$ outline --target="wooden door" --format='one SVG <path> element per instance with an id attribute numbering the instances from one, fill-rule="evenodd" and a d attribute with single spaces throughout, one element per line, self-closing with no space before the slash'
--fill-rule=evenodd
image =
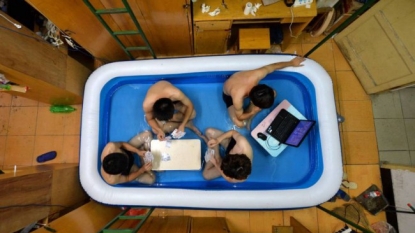
<path id="1" fill-rule="evenodd" d="M 151 1 L 145 0 L 131 0 L 130 3 L 139 22 L 143 28 L 145 34 L 156 53 L 157 57 L 176 56 L 193 55 L 192 30 L 190 0 Z"/>
<path id="2" fill-rule="evenodd" d="M 223 31 L 196 31 L 195 34 L 195 54 L 201 55 L 214 54 L 222 54 L 226 52 L 227 39 L 230 31 L 226 31 L 222 30 Z"/>
<path id="3" fill-rule="evenodd" d="M 412 23 L 415 22 L 415 1 L 411 0 L 382 0 L 375 5 L 338 35 L 334 39 L 359 79 L 366 92 L 370 94 L 379 92 L 415 83 L 415 28 Z"/>
<path id="4" fill-rule="evenodd" d="M 222 54 L 226 52 L 227 46 L 227 42 L 230 34 L 231 22 L 232 21 L 227 20 L 223 21 L 205 21 L 195 22 L 194 30 L 195 50 L 195 54 L 203 55 L 210 54 Z"/>

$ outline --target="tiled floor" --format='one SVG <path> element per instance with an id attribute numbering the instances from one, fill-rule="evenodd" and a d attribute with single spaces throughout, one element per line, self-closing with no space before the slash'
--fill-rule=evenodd
<path id="1" fill-rule="evenodd" d="M 389 119 L 374 119 L 372 107 L 372 102 L 370 96 L 366 95 L 336 44 L 330 40 L 313 53 L 310 57 L 320 63 L 329 73 L 333 81 L 336 101 L 338 112 L 347 119 L 340 127 L 343 153 L 344 170 L 348 175 L 349 180 L 358 183 L 358 188 L 354 190 L 345 190 L 353 197 L 359 194 L 373 183 L 381 187 L 378 150 L 378 145 L 375 130 L 375 123 Z M 50 162 L 78 162 L 79 133 L 81 106 L 76 106 L 78 111 L 64 115 L 50 113 L 47 105 L 22 98 L 12 97 L 5 93 L 0 93 L 0 168 L 10 168 L 14 165 L 23 166 L 36 165 L 36 156 L 55 149 L 58 153 L 58 158 Z M 344 224 L 335 218 L 316 208 L 312 207 L 298 210 L 270 211 L 229 211 L 169 209 L 156 209 L 153 215 L 221 216 L 226 218 L 231 232 L 271 232 L 271 225 L 289 225 L 289 219 L 292 215 L 312 232 L 330 233 L 340 229 Z M 290 53 L 305 54 L 322 38 L 313 38 L 306 35 L 297 39 L 297 43 L 292 44 L 285 52 Z M 388 123 L 385 130 L 395 125 L 405 131 L 404 124 L 414 128 L 414 120 L 403 119 L 399 121 Z M 385 220 L 385 214 L 381 213 L 375 216 L 366 213 L 370 223 Z M 343 201 L 338 200 L 334 203 L 326 203 L 322 205 L 329 209 L 343 205 Z M 402 116 L 413 116 L 413 112 L 402 111 Z M 407 93 L 402 95 L 401 99 L 415 98 Z M 405 141 L 401 146 L 409 151 L 409 142 Z M 388 145 L 382 142 L 382 148 L 391 149 Z"/>
<path id="2" fill-rule="evenodd" d="M 375 124 L 380 160 L 383 162 L 387 162 L 397 164 L 410 165 L 415 166 L 415 87 L 411 87 L 395 91 L 372 95 L 371 94 Z"/>

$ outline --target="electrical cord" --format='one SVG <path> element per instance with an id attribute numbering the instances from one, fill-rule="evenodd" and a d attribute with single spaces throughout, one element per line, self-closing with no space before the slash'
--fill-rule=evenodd
<path id="1" fill-rule="evenodd" d="M 272 150 L 276 150 L 280 148 L 281 143 L 279 141 L 278 144 L 275 146 L 271 146 L 269 142 L 269 138 L 271 137 L 267 137 L 266 141 L 265 142 L 268 149 Z"/>
<path id="2" fill-rule="evenodd" d="M 291 6 L 290 8 L 291 16 L 291 21 L 289 26 L 290 36 L 294 38 L 296 38 L 299 36 L 294 36 L 292 33 L 292 25 L 294 20 L 294 16 L 293 7 L 295 6 Z"/>
<path id="3" fill-rule="evenodd" d="M 5 16 L 2 14 L 0 14 L 1 18 L 2 17 L 15 26 L 15 27 L 20 29 L 22 26 L 19 24 L 15 23 L 10 20 Z"/>

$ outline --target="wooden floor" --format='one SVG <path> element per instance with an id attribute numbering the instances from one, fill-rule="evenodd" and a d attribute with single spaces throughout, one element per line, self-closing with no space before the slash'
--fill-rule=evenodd
<path id="1" fill-rule="evenodd" d="M 36 157 L 41 154 L 53 150 L 57 151 L 58 157 L 49 163 L 64 163 L 79 162 L 78 154 L 79 148 L 81 106 L 75 106 L 78 110 L 68 115 L 50 114 L 48 105 L 19 97 L 13 97 L 4 93 L 0 93 L 0 168 L 9 169 L 15 165 L 20 166 L 29 166 L 37 164 Z M 315 60 L 325 68 L 333 79 L 336 101 L 338 112 L 347 119 L 340 127 L 343 153 L 344 170 L 347 174 L 350 181 L 355 181 L 359 187 L 355 190 L 346 190 L 352 197 L 358 195 L 373 183 L 381 187 L 378 150 L 375 132 L 371 100 L 365 93 L 350 67 L 333 41 L 329 40 L 309 57 Z M 290 216 L 294 217 L 312 232 L 330 233 L 340 229 L 345 224 L 317 208 L 313 207 L 296 210 L 272 211 L 216 211 L 173 209 L 157 209 L 153 212 L 154 216 L 188 215 L 193 216 L 217 216 L 226 218 L 232 233 L 245 232 L 271 232 L 272 225 L 289 225 Z M 304 54 L 314 47 L 321 38 L 313 38 L 306 35 L 297 39 L 297 43 L 291 44 L 285 52 L 289 53 Z M 370 223 L 386 220 L 384 212 L 374 216 L 366 213 Z M 344 202 L 338 201 L 334 203 L 324 203 L 324 207 L 331 209 L 336 206 L 341 206 Z"/>

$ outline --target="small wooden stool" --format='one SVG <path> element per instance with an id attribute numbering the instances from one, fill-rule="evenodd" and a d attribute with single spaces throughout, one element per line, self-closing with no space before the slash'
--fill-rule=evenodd
<path id="1" fill-rule="evenodd" d="M 271 47 L 270 42 L 270 32 L 269 28 L 248 28 L 244 29 L 239 29 L 239 52 L 241 53 L 242 50 L 255 50 L 260 52 L 262 50 L 266 50 L 270 48 Z"/>

